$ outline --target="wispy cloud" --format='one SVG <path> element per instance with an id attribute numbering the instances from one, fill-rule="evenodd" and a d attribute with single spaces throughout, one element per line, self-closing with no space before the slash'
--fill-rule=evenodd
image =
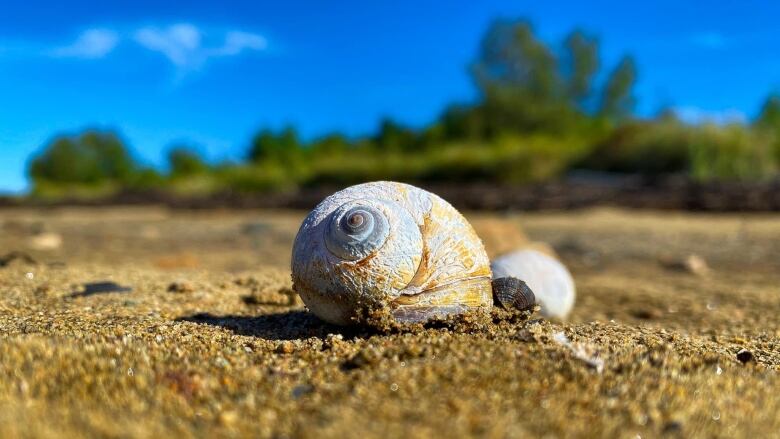
<path id="1" fill-rule="evenodd" d="M 719 32 L 699 32 L 690 36 L 689 40 L 693 45 L 709 49 L 720 49 L 726 47 L 729 42 L 728 38 Z"/>
<path id="2" fill-rule="evenodd" d="M 70 57 L 88 59 L 94 59 L 101 58 L 109 54 L 118 44 L 120 40 L 119 34 L 115 31 L 108 29 L 89 29 L 81 33 L 78 37 L 72 44 L 56 48 L 50 51 L 50 55 L 56 57 Z"/>
<path id="3" fill-rule="evenodd" d="M 249 51 L 262 51 L 269 45 L 263 35 L 234 29 L 202 28 L 190 23 L 179 23 L 161 27 L 146 26 L 135 28 L 91 28 L 84 31 L 71 43 L 51 48 L 45 48 L 38 52 L 54 58 L 98 59 L 106 57 L 120 44 L 127 42 L 138 48 L 162 54 L 177 70 L 180 75 L 201 68 L 209 61 L 216 58 L 233 57 Z"/>
<path id="4" fill-rule="evenodd" d="M 741 123 L 747 121 L 747 115 L 742 111 L 732 108 L 728 108 L 723 110 L 713 111 L 693 106 L 681 106 L 672 109 L 679 119 L 687 123 L 693 124 L 712 123 L 720 125 L 724 125 L 734 123 Z"/>
<path id="5" fill-rule="evenodd" d="M 211 58 L 233 56 L 248 50 L 259 51 L 267 47 L 267 40 L 262 35 L 240 31 L 228 31 L 224 33 L 218 44 L 204 45 L 204 33 L 193 24 L 181 23 L 164 28 L 148 27 L 141 28 L 134 33 L 134 40 L 143 47 L 149 50 L 162 53 L 174 65 L 183 69 L 192 69 L 199 68 Z"/>
<path id="6" fill-rule="evenodd" d="M 214 55 L 219 56 L 230 56 L 237 55 L 245 50 L 254 50 L 258 51 L 267 48 L 267 41 L 263 36 L 256 34 L 240 31 L 230 31 L 226 35 L 224 44 L 213 52 Z"/>
<path id="7" fill-rule="evenodd" d="M 184 66 L 193 62 L 200 48 L 201 40 L 201 33 L 198 28 L 190 24 L 177 24 L 164 29 L 153 28 L 149 27 L 143 28 L 135 32 L 134 38 L 137 43 L 149 50 L 161 52 L 174 64 L 180 66 Z"/>

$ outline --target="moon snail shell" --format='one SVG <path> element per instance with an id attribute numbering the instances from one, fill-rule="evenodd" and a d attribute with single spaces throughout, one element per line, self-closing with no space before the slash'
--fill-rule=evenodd
<path id="1" fill-rule="evenodd" d="M 392 182 L 372 182 L 349 187 L 326 198 L 304 220 L 295 239 L 292 256 L 292 273 L 293 287 L 311 311 L 327 322 L 344 325 L 355 321 L 359 309 L 365 304 L 379 303 L 389 308 L 393 318 L 401 322 L 417 322 L 473 310 L 489 310 L 493 303 L 491 284 L 491 268 L 484 246 L 472 227 L 456 209 L 436 195 L 410 185 Z"/>

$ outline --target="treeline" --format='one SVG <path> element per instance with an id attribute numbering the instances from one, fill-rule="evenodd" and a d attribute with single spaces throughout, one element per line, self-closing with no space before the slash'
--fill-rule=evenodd
<path id="1" fill-rule="evenodd" d="M 183 144 L 170 149 L 166 172 L 142 166 L 136 161 L 117 133 L 94 131 L 53 139 L 31 163 L 29 171 L 36 194 L 101 194 L 125 188 L 138 189 L 162 188 L 184 193 L 206 193 L 224 190 L 253 191 L 281 190 L 329 183 L 342 185 L 377 179 L 389 179 L 413 182 L 472 181 L 522 183 L 555 179 L 574 169 L 654 175 L 685 174 L 697 180 L 752 180 L 776 177 L 780 163 L 780 96 L 769 96 L 756 119 L 748 123 L 713 124 L 685 124 L 670 110 L 648 120 L 635 117 L 634 87 L 638 74 L 634 60 L 626 55 L 613 66 L 602 66 L 598 38 L 581 30 L 572 31 L 558 47 L 539 41 L 530 23 L 521 21 L 495 21 L 486 33 L 470 71 L 480 96 L 476 103 L 450 104 L 436 121 L 422 129 L 413 129 L 386 118 L 374 135 L 353 139 L 335 132 L 306 143 L 292 126 L 277 130 L 263 129 L 251 141 L 244 161 L 211 164 Z"/>

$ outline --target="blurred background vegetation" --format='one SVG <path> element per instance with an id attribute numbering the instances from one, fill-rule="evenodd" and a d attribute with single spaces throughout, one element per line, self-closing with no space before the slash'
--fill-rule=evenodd
<path id="1" fill-rule="evenodd" d="M 140 165 L 117 131 L 90 131 L 53 138 L 29 164 L 35 197 L 106 196 L 121 190 L 162 190 L 185 195 L 200 195 L 226 191 L 250 192 L 292 190 L 321 184 L 346 185 L 370 180 L 387 179 L 417 183 L 450 182 L 478 182 L 520 184 L 558 179 L 575 170 L 636 174 L 647 176 L 684 175 L 698 181 L 758 180 L 776 178 L 780 161 L 780 96 L 769 95 L 755 120 L 748 123 L 685 123 L 669 110 L 652 119 L 635 117 L 633 88 L 639 73 L 632 57 L 626 55 L 615 65 L 601 66 L 598 39 L 586 31 L 574 30 L 557 49 L 541 42 L 529 21 L 495 21 L 484 35 L 478 55 L 469 69 L 480 96 L 476 103 L 451 103 L 436 121 L 421 129 L 412 129 L 390 119 L 382 120 L 375 134 L 353 139 L 336 132 L 308 142 L 301 139 L 293 126 L 279 130 L 263 129 L 250 140 L 244 162 L 208 163 L 186 144 L 172 146 L 165 171 Z"/>

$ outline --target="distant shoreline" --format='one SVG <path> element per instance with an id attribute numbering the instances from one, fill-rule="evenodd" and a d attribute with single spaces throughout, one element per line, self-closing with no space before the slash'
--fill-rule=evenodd
<path id="1" fill-rule="evenodd" d="M 721 182 L 701 183 L 678 177 L 651 179 L 634 176 L 615 176 L 581 175 L 561 181 L 518 186 L 487 183 L 419 184 L 461 209 L 493 211 L 512 210 L 568 210 L 601 206 L 690 211 L 725 212 L 780 212 L 780 180 L 765 182 Z M 92 199 L 65 198 L 53 200 L 38 199 L 27 197 L 0 197 L 0 207 L 8 208 L 19 207 L 106 206 L 129 205 L 159 205 L 179 209 L 197 209 L 230 208 L 234 209 L 273 208 L 310 209 L 328 195 L 341 188 L 337 186 L 322 186 L 315 188 L 302 188 L 294 191 L 261 193 L 224 192 L 199 196 L 184 196 L 161 191 L 125 191 L 107 197 Z"/>

